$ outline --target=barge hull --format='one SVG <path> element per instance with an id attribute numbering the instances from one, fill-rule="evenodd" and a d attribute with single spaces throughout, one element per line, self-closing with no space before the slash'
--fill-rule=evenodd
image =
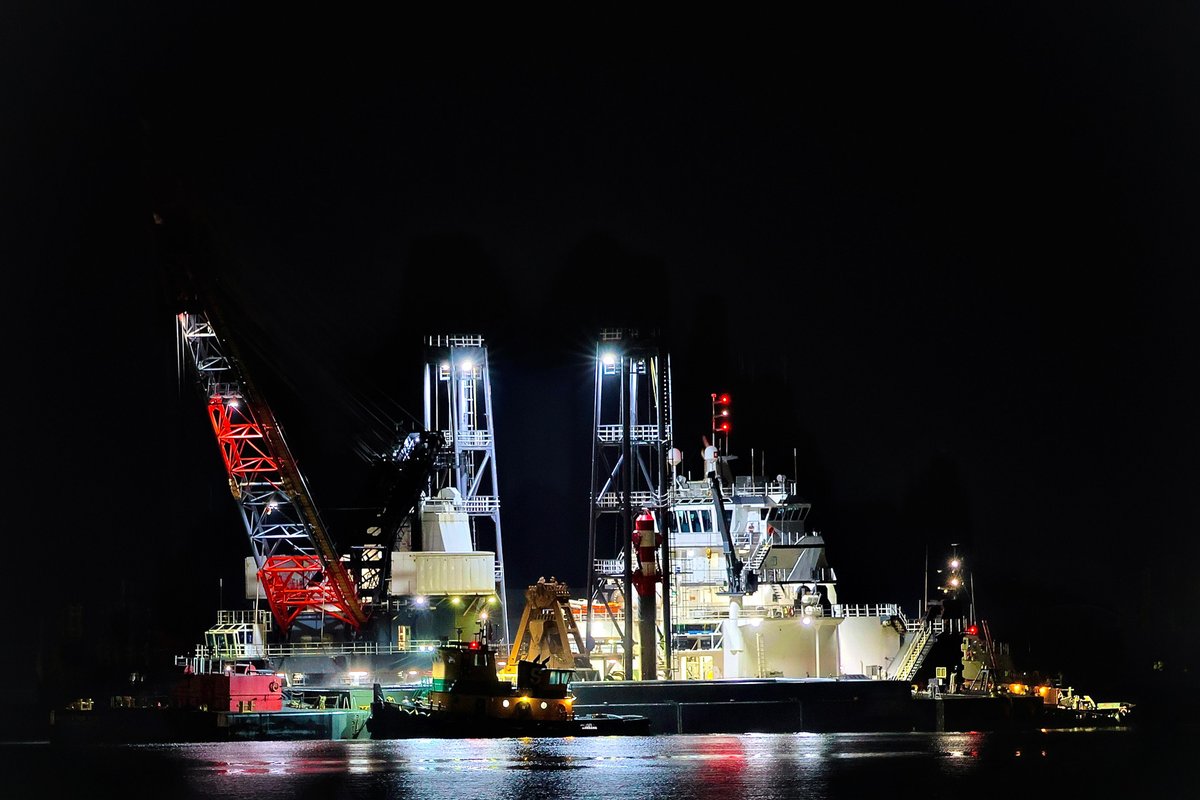
<path id="1" fill-rule="evenodd" d="M 903 731 L 912 730 L 911 687 L 903 682 L 850 679 L 748 679 L 707 681 L 593 681 L 572 683 L 576 713 L 640 714 L 651 719 L 651 733 L 767 733 L 813 731 Z"/>
<path id="2" fill-rule="evenodd" d="M 208 742 L 233 741 L 336 740 L 369 738 L 367 727 L 370 711 L 357 709 L 336 709 L 315 711 L 235 712 L 142 708 L 86 711 L 56 709 L 51 719 L 50 736 L 52 742 L 63 744 L 118 744 Z"/>

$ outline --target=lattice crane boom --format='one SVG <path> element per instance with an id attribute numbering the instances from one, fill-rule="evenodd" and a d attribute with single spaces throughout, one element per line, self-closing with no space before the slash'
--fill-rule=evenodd
<path id="1" fill-rule="evenodd" d="M 208 413 L 227 470 L 230 489 L 239 505 L 266 598 L 282 630 L 287 631 L 301 614 L 321 612 L 341 620 L 358 631 L 368 619 L 351 577 L 320 518 L 307 487 L 274 416 L 241 369 L 231 342 L 221 339 L 206 313 L 182 312 L 178 316 L 181 339 L 189 353 L 208 400 Z"/>

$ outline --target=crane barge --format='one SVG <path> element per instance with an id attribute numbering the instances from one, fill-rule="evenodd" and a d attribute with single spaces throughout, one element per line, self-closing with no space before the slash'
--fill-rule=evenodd
<path id="1" fill-rule="evenodd" d="M 430 337 L 427 352 L 424 425 L 412 433 L 400 429 L 385 451 L 371 454 L 372 478 L 364 507 L 372 516 L 357 518 L 339 533 L 347 548 L 340 552 L 326 527 L 279 424 L 245 368 L 216 305 L 196 310 L 197 302 L 177 315 L 181 342 L 197 374 L 231 489 L 252 547 L 246 570 L 246 599 L 256 601 L 254 611 L 222 611 L 194 657 L 176 659 L 198 672 L 245 664 L 277 672 L 285 686 L 398 684 L 428 678 L 437 644 L 490 615 L 508 638 L 487 362 L 482 337 Z M 491 519 L 495 551 L 479 549 L 475 521 L 479 515 Z M 265 597 L 270 612 L 258 611 L 258 600 Z"/>
<path id="2" fill-rule="evenodd" d="M 486 354 L 481 337 L 444 337 L 431 341 L 426 376 L 426 424 L 420 431 L 399 431 L 385 451 L 371 454 L 372 476 L 365 507 L 371 518 L 358 517 L 341 535 L 346 548 L 341 552 L 321 515 L 279 423 L 246 369 L 217 309 L 191 303 L 177 317 L 181 355 L 185 351 L 197 378 L 231 492 L 251 546 L 246 573 L 246 599 L 256 599 L 254 610 L 220 610 L 194 655 L 175 658 L 181 670 L 167 693 L 122 699 L 110 708 L 93 708 L 90 702 L 52 714 L 54 739 L 61 741 L 169 741 L 234 739 L 365 738 L 374 683 L 402 696 L 431 672 L 438 645 L 467 625 L 494 615 L 506 631 Z M 475 515 L 492 518 L 496 552 L 476 549 Z M 263 597 L 270 611 L 256 608 Z"/>

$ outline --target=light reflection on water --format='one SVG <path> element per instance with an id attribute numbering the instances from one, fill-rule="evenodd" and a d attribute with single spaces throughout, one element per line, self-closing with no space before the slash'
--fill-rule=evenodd
<path id="1" fill-rule="evenodd" d="M 819 798 L 862 798 L 898 794 L 928 797 L 1003 797 L 1014 800 L 1055 795 L 1105 797 L 1158 791 L 1158 796 L 1180 796 L 1168 787 L 1199 777 L 1192 743 L 1188 758 L 1176 758 L 1163 747 L 1184 744 L 1176 740 L 1149 739 L 1134 732 L 1108 730 L 989 734 L 972 733 L 727 735 L 498 740 L 414 740 L 334 742 L 255 742 L 58 749 L 47 745 L 0 745 L 4 764 L 22 761 L 24 781 L 18 780 L 10 797 L 53 797 L 63 792 L 118 788 L 122 797 L 240 797 L 260 799 L 321 797 L 444 798 L 501 797 L 612 798 L 616 797 Z"/>

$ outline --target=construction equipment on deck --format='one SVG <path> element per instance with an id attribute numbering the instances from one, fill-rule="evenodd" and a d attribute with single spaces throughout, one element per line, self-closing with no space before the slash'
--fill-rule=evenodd
<path id="1" fill-rule="evenodd" d="M 566 584 L 552 579 L 547 581 L 543 578 L 525 590 L 526 605 L 519 624 L 505 671 L 515 671 L 520 660 L 539 661 L 549 658 L 548 667 L 559 669 L 573 669 L 591 672 L 591 666 L 583 640 L 569 606 L 569 590 Z M 571 642 L 576 646 L 572 651 Z"/>

